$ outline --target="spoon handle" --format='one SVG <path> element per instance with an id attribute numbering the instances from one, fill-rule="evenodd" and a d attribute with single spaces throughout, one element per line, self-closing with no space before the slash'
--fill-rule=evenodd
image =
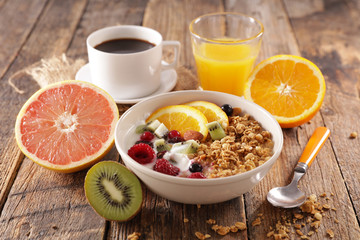
<path id="1" fill-rule="evenodd" d="M 309 168 L 318 153 L 330 134 L 330 130 L 328 128 L 324 127 L 318 127 L 314 132 L 307 144 L 299 160 L 299 163 L 305 163 Z"/>

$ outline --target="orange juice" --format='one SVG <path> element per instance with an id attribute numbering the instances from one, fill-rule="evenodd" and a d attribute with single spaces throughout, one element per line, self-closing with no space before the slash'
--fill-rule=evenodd
<path id="1" fill-rule="evenodd" d="M 244 45 L 238 44 L 221 44 L 203 43 L 198 49 L 194 51 L 194 55 L 196 62 L 198 75 L 201 87 L 205 90 L 219 91 L 241 96 L 243 95 L 244 86 L 253 68 L 254 63 L 259 50 L 259 46 Z"/>

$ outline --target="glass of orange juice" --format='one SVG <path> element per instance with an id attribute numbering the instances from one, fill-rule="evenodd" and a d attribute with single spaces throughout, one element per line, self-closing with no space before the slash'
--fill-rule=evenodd
<path id="1" fill-rule="evenodd" d="M 205 90 L 219 91 L 241 96 L 243 96 L 244 86 L 252 70 L 260 49 L 263 32 L 264 29 L 262 23 L 256 19 L 246 15 L 238 13 L 214 13 L 201 16 L 193 20 L 190 25 L 190 30 L 192 42 L 192 47 L 197 67 L 197 71 L 200 82 L 200 87 Z"/>

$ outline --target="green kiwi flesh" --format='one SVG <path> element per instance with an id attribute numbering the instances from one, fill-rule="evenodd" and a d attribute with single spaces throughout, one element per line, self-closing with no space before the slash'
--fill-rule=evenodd
<path id="1" fill-rule="evenodd" d="M 85 185 L 84 183 L 85 194 L 90 204 L 99 215 L 108 220 L 117 221 L 126 221 L 131 219 L 140 211 L 143 199 L 142 187 L 137 177 L 129 170 L 124 166 L 119 163 L 112 161 L 104 161 L 96 164 L 89 170 L 85 178 Z"/>

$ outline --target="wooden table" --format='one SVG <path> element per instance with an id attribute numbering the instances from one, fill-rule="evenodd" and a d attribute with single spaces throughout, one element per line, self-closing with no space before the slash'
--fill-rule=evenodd
<path id="1" fill-rule="evenodd" d="M 0 126 L 0 239 L 124 239 L 133 232 L 141 233 L 141 239 L 196 239 L 195 232 L 208 233 L 212 239 L 266 239 L 266 232 L 285 216 L 290 219 L 297 210 L 285 210 L 272 207 L 266 200 L 268 189 L 289 183 L 293 169 L 315 127 L 326 126 L 331 130 L 331 135 L 308 172 L 298 185 L 309 195 L 326 193 L 329 200 L 321 199 L 337 209 L 327 211 L 317 232 L 310 239 L 328 239 L 326 229 L 332 229 L 335 235 L 334 239 L 360 239 L 359 221 L 360 205 L 360 138 L 350 139 L 350 132 L 360 131 L 359 81 L 360 77 L 360 2 L 356 0 L 305 0 L 301 1 L 283 0 L 222 0 L 182 1 L 136 0 L 108 1 L 84 0 L 0 0 Z M 191 20 L 202 14 L 221 11 L 232 11 L 245 13 L 256 17 L 264 23 L 265 33 L 259 60 L 278 54 L 302 55 L 317 64 L 326 78 L 327 92 L 321 110 L 310 122 L 299 127 L 284 130 L 284 147 L 280 157 L 267 176 L 252 190 L 241 197 L 223 203 L 200 206 L 179 204 L 162 198 L 146 190 L 142 211 L 131 221 L 124 223 L 107 222 L 97 215 L 88 204 L 84 195 L 83 187 L 86 170 L 72 174 L 61 174 L 49 171 L 35 164 L 21 153 L 14 139 L 14 124 L 17 113 L 24 103 L 40 86 L 27 75 L 12 75 L 38 61 L 65 53 L 71 59 L 83 58 L 87 61 L 85 38 L 96 29 L 117 24 L 143 25 L 160 31 L 166 40 L 178 40 L 182 43 L 178 83 L 175 90 L 196 88 L 195 65 L 191 50 L 188 26 Z M 247 230 L 222 236 L 215 233 L 205 220 L 216 219 L 217 224 L 227 226 L 239 221 L 247 222 Z M 105 159 L 120 161 L 117 151 L 114 147 Z M 24 93 L 17 91 L 7 81 L 11 78 L 14 85 Z M 253 226 L 252 222 L 258 218 L 262 221 L 260 225 Z M 305 233 L 312 229 L 306 224 L 301 230 Z M 121 113 L 130 106 L 118 105 Z M 290 239 L 300 239 L 293 232 Z M 184 217 L 190 221 L 184 223 Z"/>

